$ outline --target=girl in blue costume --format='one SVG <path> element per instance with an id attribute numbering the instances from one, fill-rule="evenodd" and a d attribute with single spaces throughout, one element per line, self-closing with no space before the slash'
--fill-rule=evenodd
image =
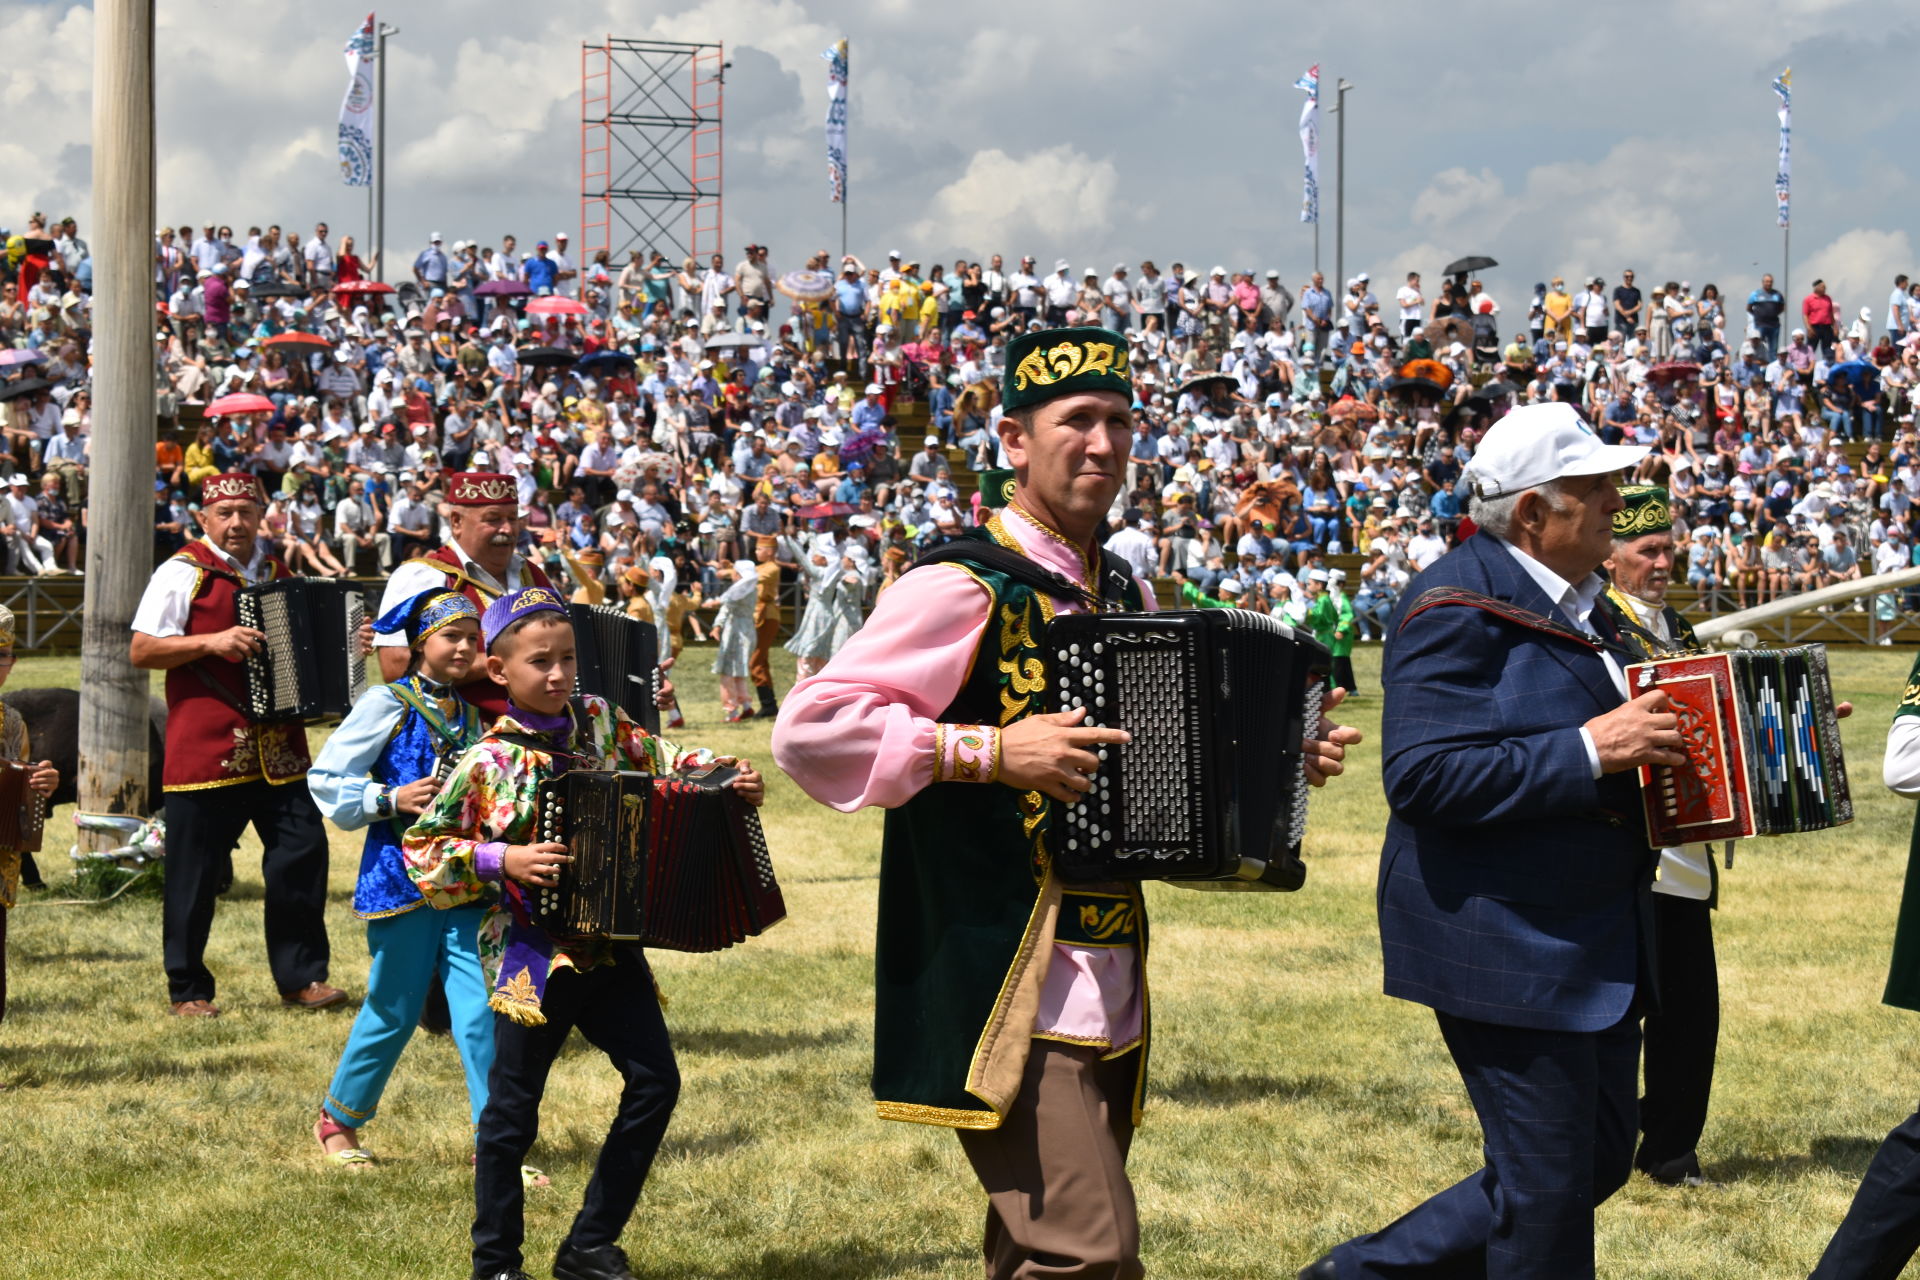
<path id="1" fill-rule="evenodd" d="M 440 786 L 433 776 L 439 756 L 459 756 L 485 730 L 478 711 L 451 688 L 468 677 L 480 651 L 479 615 L 473 604 L 459 593 L 436 587 L 417 594 L 375 622 L 376 633 L 406 633 L 412 660 L 401 679 L 369 689 L 323 747 L 307 776 L 321 812 L 343 830 L 367 828 L 353 904 L 355 914 L 366 921 L 371 964 L 367 991 L 313 1131 L 327 1161 L 357 1173 L 371 1165 L 372 1156 L 358 1145 L 357 1128 L 372 1119 L 389 1078 L 420 1017 L 430 982 L 437 972 L 445 989 L 474 1122 L 486 1103 L 488 1074 L 494 1057 L 493 1021 L 475 939 L 485 904 L 447 911 L 430 911 L 405 872 L 398 838 L 408 822 L 428 806 Z"/>

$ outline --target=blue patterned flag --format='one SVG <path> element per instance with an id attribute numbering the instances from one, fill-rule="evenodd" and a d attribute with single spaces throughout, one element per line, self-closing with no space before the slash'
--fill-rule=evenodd
<path id="1" fill-rule="evenodd" d="M 1317 146 L 1319 67 L 1315 63 L 1306 74 L 1295 82 L 1295 87 L 1304 90 L 1307 95 L 1299 120 L 1299 131 L 1304 157 L 1304 181 L 1300 220 L 1304 223 L 1318 223 L 1318 161 Z"/>
<path id="2" fill-rule="evenodd" d="M 372 185 L 374 143 L 371 125 L 374 103 L 375 17 L 371 12 L 346 44 L 345 53 L 349 82 L 341 109 L 338 131 L 339 162 L 345 185 L 363 187 Z"/>
<path id="3" fill-rule="evenodd" d="M 829 106 L 826 121 L 826 138 L 830 172 L 831 202 L 845 203 L 847 190 L 848 59 L 848 41 L 843 38 L 821 55 L 829 64 L 828 95 Z"/>
<path id="4" fill-rule="evenodd" d="M 1777 225 L 1782 228 L 1790 228 L 1790 175 L 1791 107 L 1791 73 L 1789 67 L 1771 84 L 1779 100 L 1778 116 L 1779 126 L 1778 160 L 1775 184 L 1777 208 Z"/>

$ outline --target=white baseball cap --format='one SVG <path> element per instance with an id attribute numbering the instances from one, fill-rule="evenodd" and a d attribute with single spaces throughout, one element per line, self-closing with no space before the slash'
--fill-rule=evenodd
<path id="1" fill-rule="evenodd" d="M 1483 499 L 1510 495 L 1565 477 L 1612 473 L 1636 464 L 1650 452 L 1647 446 L 1605 445 L 1570 404 L 1557 402 L 1522 406 L 1509 412 L 1489 429 L 1466 468 L 1476 495 Z"/>
<path id="2" fill-rule="evenodd" d="M 865 389 L 865 394 L 870 395 L 880 395 L 884 393 L 884 389 L 879 383 L 869 383 Z"/>

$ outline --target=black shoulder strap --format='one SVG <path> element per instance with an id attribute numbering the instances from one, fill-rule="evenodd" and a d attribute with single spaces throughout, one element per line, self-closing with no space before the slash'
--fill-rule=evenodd
<path id="1" fill-rule="evenodd" d="M 1125 562 L 1102 547 L 1100 553 L 1098 595 L 1023 554 L 982 537 L 965 536 L 943 544 L 923 554 L 910 568 L 953 562 L 967 563 L 990 569 L 1033 589 L 1055 597 L 1074 601 L 1089 609 L 1114 609 L 1124 607 L 1124 591 L 1131 577 Z"/>

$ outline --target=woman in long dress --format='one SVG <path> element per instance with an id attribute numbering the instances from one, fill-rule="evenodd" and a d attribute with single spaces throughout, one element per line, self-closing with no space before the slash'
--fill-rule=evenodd
<path id="1" fill-rule="evenodd" d="M 714 625 L 718 636 L 718 651 L 712 670 L 719 678 L 724 719 L 729 723 L 751 717 L 753 692 L 750 681 L 749 666 L 755 643 L 754 614 L 758 584 L 754 562 L 740 559 L 720 573 L 729 584 L 716 602 L 718 609 Z"/>
<path id="2" fill-rule="evenodd" d="M 854 633 L 863 625 L 865 618 L 865 599 L 870 563 L 864 548 L 857 544 L 849 543 L 842 546 L 840 556 L 833 557 L 838 586 L 834 608 L 830 640 L 830 653 L 837 653 Z"/>
<path id="3" fill-rule="evenodd" d="M 797 678 L 805 679 L 819 670 L 834 651 L 833 639 L 840 592 L 840 580 L 845 572 L 831 535 L 819 535 L 814 539 L 808 561 L 802 567 L 807 579 L 807 599 L 800 624 L 784 647 L 797 658 Z"/>

